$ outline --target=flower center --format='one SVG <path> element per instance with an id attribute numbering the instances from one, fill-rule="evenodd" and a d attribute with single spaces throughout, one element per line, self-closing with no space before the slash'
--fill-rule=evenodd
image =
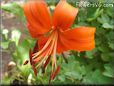
<path id="1" fill-rule="evenodd" d="M 44 63 L 48 58 L 50 55 L 52 58 L 52 72 L 54 69 L 54 65 L 56 68 L 56 52 L 57 46 L 58 34 L 57 30 L 53 30 L 53 31 L 50 36 L 49 38 L 42 49 L 39 51 L 35 53 L 34 52 L 32 59 L 33 57 L 33 62 L 37 63 L 39 64 L 35 67 L 39 67 L 43 65 Z"/>

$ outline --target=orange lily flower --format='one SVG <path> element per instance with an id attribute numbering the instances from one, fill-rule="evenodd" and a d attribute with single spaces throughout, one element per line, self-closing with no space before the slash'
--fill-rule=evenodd
<path id="1" fill-rule="evenodd" d="M 60 67 L 60 65 L 56 66 L 56 51 L 57 53 L 61 53 L 64 51 L 71 50 L 75 50 L 79 52 L 84 51 L 92 50 L 95 46 L 94 36 L 95 32 L 95 28 L 93 27 L 89 27 L 83 26 L 71 29 L 70 28 L 70 27 L 73 23 L 76 16 L 78 12 L 78 8 L 76 8 L 72 6 L 64 0 L 61 0 L 56 7 L 52 16 L 51 18 L 51 16 L 48 8 L 44 0 L 39 0 L 34 1 L 28 1 L 24 6 L 24 13 L 27 20 L 27 26 L 30 33 L 32 37 L 38 39 L 37 43 L 35 47 L 38 45 L 39 46 L 39 50 L 38 48 L 35 48 L 35 53 L 33 50 L 32 54 L 30 49 L 30 62 L 34 71 L 34 72 L 36 76 L 36 68 L 44 66 L 43 67 L 45 68 L 51 58 L 52 62 L 52 68 L 50 80 L 53 80 L 59 71 Z"/>

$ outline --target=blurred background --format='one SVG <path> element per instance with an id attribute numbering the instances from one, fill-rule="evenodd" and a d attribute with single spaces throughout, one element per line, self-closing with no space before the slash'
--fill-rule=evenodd
<path id="1" fill-rule="evenodd" d="M 52 82 L 52 84 L 114 84 L 114 32 L 114 1 L 112 0 L 67 0 L 72 6 L 77 7 L 79 8 L 79 12 L 72 27 L 81 26 L 89 26 L 96 27 L 95 42 L 96 40 L 96 47 L 93 51 L 83 52 L 79 53 L 75 51 L 67 51 L 63 53 L 65 54 L 59 55 L 57 53 L 57 62 L 62 65 L 61 66 L 60 72 L 57 76 Z M 28 53 L 29 49 L 33 47 L 35 44 L 35 39 L 31 38 L 26 27 L 26 21 L 23 12 L 23 10 L 20 5 L 28 0 L 2 0 L 1 3 L 1 8 L 0 12 L 1 16 L 1 24 L 0 35 L 1 39 L 0 46 L 1 53 L 0 62 L 0 74 L 1 84 L 11 84 L 9 85 L 18 84 L 35 84 L 33 85 L 42 84 L 48 84 L 49 80 L 50 72 L 51 65 L 49 64 L 47 68 L 45 73 L 42 73 L 42 72 L 41 68 L 38 73 L 37 77 L 35 77 L 31 68 L 30 64 L 26 65 L 23 65 L 24 61 L 28 59 L 29 58 Z M 46 1 L 51 12 L 52 12 L 59 1 L 60 0 L 46 0 Z"/>

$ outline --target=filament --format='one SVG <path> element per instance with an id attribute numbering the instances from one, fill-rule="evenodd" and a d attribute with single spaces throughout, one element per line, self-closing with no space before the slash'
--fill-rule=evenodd
<path id="1" fill-rule="evenodd" d="M 43 52 L 49 45 L 52 40 L 54 34 L 52 34 L 42 49 L 38 52 L 33 54 L 33 58 L 37 57 L 37 56 Z"/>
<path id="2" fill-rule="evenodd" d="M 58 34 L 56 30 L 54 33 L 53 31 L 53 33 L 50 37 L 49 39 L 44 46 L 40 51 L 34 54 L 33 58 L 35 63 L 38 62 L 39 62 L 37 66 L 35 67 L 38 67 L 42 65 L 43 63 L 44 62 L 45 62 L 48 57 L 52 54 L 52 59 L 55 59 L 55 60 L 52 61 L 52 63 L 54 66 L 56 62 L 56 50 L 57 46 Z M 50 47 L 50 45 L 51 45 L 51 46 Z M 44 53 L 44 51 L 45 51 L 45 52 Z M 53 68 L 52 67 L 52 69 L 53 69 Z"/>

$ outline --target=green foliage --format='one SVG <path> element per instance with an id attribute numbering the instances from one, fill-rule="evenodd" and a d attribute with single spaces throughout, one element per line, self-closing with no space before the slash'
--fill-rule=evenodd
<path id="1" fill-rule="evenodd" d="M 79 56 L 78 52 L 72 51 L 72 56 L 71 54 L 69 58 L 68 56 L 68 63 L 67 65 L 59 54 L 57 62 L 61 64 L 61 68 L 60 72 L 53 82 L 51 83 L 54 84 L 113 84 L 114 78 L 114 65 L 113 67 L 114 59 L 114 14 L 113 7 L 81 7 L 80 6 L 78 15 L 72 27 L 77 26 L 83 25 L 84 26 L 91 26 L 96 27 L 96 36 L 95 34 L 96 47 L 94 50 L 85 52 L 81 52 Z M 39 71 L 37 77 L 35 77 L 31 68 L 30 64 L 23 66 L 23 62 L 27 59 L 28 59 L 28 53 L 29 49 L 33 47 L 36 41 L 28 36 L 24 39 L 19 42 L 20 37 L 22 33 L 18 30 L 17 29 L 12 31 L 11 33 L 6 29 L 2 29 L 2 35 L 3 39 L 1 43 L 1 47 L 6 51 L 10 52 L 12 56 L 12 60 L 15 61 L 18 66 L 16 67 L 17 69 L 18 74 L 23 77 L 24 82 L 30 84 L 48 84 L 48 83 L 50 72 L 51 65 L 49 64 L 47 68 L 46 73 L 44 74 L 40 73 L 42 72 L 41 69 Z M 23 20 L 24 18 L 23 14 L 23 10 L 15 3 L 11 3 L 3 6 L 2 5 L 2 9 L 11 13 L 12 13 L 17 16 Z M 3 83 L 8 83 L 11 80 L 8 80 L 8 78 L 12 80 L 12 77 L 5 77 L 3 81 Z M 93 1 L 98 1 L 103 3 L 106 1 L 104 0 L 95 0 Z M 15 47 L 12 52 L 10 47 L 14 47 L 13 46 Z M 8 37 L 9 32 L 11 34 L 11 38 Z M 76 3 L 72 3 L 73 6 L 76 6 Z M 50 2 L 52 3 L 47 3 L 51 5 L 55 2 Z M 14 76 L 13 80 L 17 77 L 15 76 Z M 71 2 L 69 0 L 67 1 Z"/>
<path id="2" fill-rule="evenodd" d="M 114 69 L 113 71 L 114 68 L 112 64 L 113 63 L 107 63 L 109 64 L 104 64 L 105 71 L 103 73 L 105 76 L 114 78 Z"/>
<path id="3" fill-rule="evenodd" d="M 22 9 L 17 3 L 13 2 L 14 3 L 10 3 L 2 5 L 2 7 L 1 8 L 5 11 L 9 12 L 15 15 L 20 19 L 23 21 L 25 21 L 25 19 L 24 14 Z"/>

